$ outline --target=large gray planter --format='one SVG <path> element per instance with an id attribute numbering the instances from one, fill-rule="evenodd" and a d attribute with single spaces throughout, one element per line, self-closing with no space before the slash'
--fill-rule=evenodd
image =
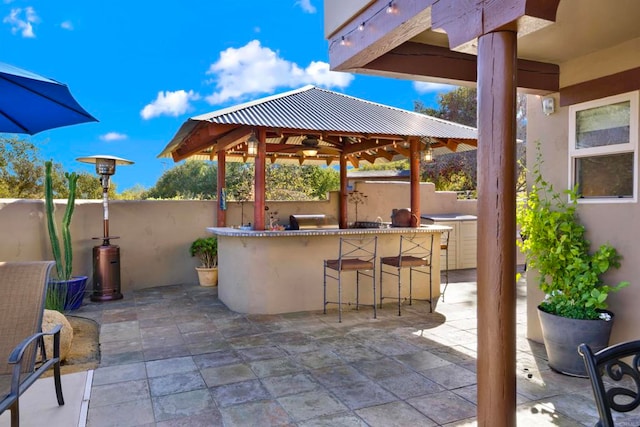
<path id="1" fill-rule="evenodd" d="M 611 316 L 611 320 L 587 320 L 566 318 L 545 312 L 538 307 L 538 313 L 541 324 L 543 338 L 548 358 L 548 364 L 551 369 L 564 374 L 581 377 L 587 377 L 586 371 L 583 360 L 577 349 L 580 344 L 585 342 L 595 352 L 605 348 L 608 344 L 613 322 L 613 313 L 605 311 Z"/>

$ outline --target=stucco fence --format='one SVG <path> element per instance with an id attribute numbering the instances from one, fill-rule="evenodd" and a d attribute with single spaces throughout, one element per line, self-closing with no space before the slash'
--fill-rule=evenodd
<path id="1" fill-rule="evenodd" d="M 197 259 L 190 256 L 188 250 L 192 240 L 207 235 L 206 227 L 216 226 L 216 201 L 150 201 L 129 201 L 113 200 L 109 202 L 110 235 L 120 237 L 110 242 L 120 247 L 121 286 L 123 293 L 150 287 L 186 283 L 198 283 L 195 268 L 198 264 Z M 52 259 L 46 224 L 43 200 L 21 199 L 0 199 L 0 261 L 19 261 Z M 77 200 L 71 226 L 74 254 L 73 270 L 75 275 L 87 275 L 92 286 L 92 248 L 102 242 L 91 238 L 103 236 L 103 209 L 101 200 Z M 408 183 L 392 182 L 360 182 L 354 187 L 368 197 L 365 203 L 358 206 L 358 221 L 375 221 L 378 217 L 390 222 L 391 209 L 409 207 L 410 188 Z M 436 192 L 433 184 L 423 183 L 420 188 L 422 212 L 476 214 L 476 200 L 457 200 L 455 192 Z M 311 213 L 338 216 L 338 193 L 331 193 L 328 201 L 298 202 L 266 202 L 269 209 L 265 214 L 268 222 L 269 213 L 277 213 L 280 223 L 287 224 L 289 215 Z M 241 204 L 230 201 L 227 205 L 227 224 L 234 227 L 241 224 Z M 249 222 L 253 216 L 253 203 L 247 202 L 243 206 L 244 222 Z M 64 212 L 66 200 L 55 200 L 56 213 L 59 222 Z M 353 204 L 349 204 L 349 221 L 355 221 Z"/>

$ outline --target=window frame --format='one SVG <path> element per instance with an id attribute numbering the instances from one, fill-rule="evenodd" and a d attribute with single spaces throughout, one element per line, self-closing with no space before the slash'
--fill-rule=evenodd
<path id="1" fill-rule="evenodd" d="M 578 199 L 578 203 L 636 203 L 638 194 L 638 149 L 639 127 L 639 91 L 625 93 L 569 106 L 569 117 L 568 180 L 569 188 L 573 188 L 577 184 L 576 177 L 576 159 L 607 155 L 633 153 L 633 193 L 631 197 L 597 196 Z M 630 109 L 629 130 L 629 142 L 625 143 L 584 148 L 576 148 L 576 121 L 577 113 L 582 111 L 628 101 Z"/>

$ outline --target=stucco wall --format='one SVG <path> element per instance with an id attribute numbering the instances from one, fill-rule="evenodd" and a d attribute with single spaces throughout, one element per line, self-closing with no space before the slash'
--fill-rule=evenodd
<path id="1" fill-rule="evenodd" d="M 612 284 L 622 280 L 629 280 L 631 284 L 619 293 L 610 295 L 610 308 L 616 315 L 611 339 L 611 343 L 640 338 L 637 326 L 640 322 L 640 312 L 636 306 L 640 296 L 640 285 L 636 279 L 640 274 L 640 265 L 636 261 L 639 250 L 640 222 L 633 220 L 640 217 L 640 205 L 636 203 L 581 204 L 578 209 L 579 216 L 587 230 L 587 237 L 594 247 L 607 242 L 613 245 L 623 257 L 622 266 L 619 270 L 610 271 L 605 277 L 606 281 Z M 548 117 L 541 113 L 541 101 L 539 97 L 529 95 L 527 116 L 528 122 L 527 139 L 528 143 L 527 162 L 531 166 L 535 161 L 534 141 L 541 141 L 544 162 L 543 175 L 557 189 L 568 188 L 568 141 L 569 107 L 560 108 L 556 101 L 556 112 Z M 608 50 L 561 65 L 562 85 L 579 83 L 588 79 L 621 71 L 621 64 L 628 66 L 640 66 L 640 42 L 635 40 Z M 537 286 L 537 276 L 532 272 L 527 276 L 528 296 L 528 337 L 537 341 L 542 341 L 536 307 L 544 296 Z"/>
<path id="2" fill-rule="evenodd" d="M 111 242 L 120 246 L 121 284 L 123 294 L 132 290 L 156 286 L 197 282 L 197 275 L 194 268 L 199 263 L 189 255 L 188 248 L 195 238 L 207 235 L 206 227 L 216 226 L 216 201 L 125 201 L 113 200 L 109 205 L 111 236 L 121 236 Z M 44 214 L 44 204 L 42 200 L 26 200 L 0 199 L 0 261 L 18 261 L 52 259 Z M 74 274 L 89 276 L 92 284 L 92 247 L 101 243 L 91 237 L 102 237 L 102 204 L 100 200 L 90 201 L 81 200 L 76 203 L 71 229 L 74 248 Z M 378 184 L 357 183 L 355 188 L 368 195 L 366 204 L 359 206 L 359 220 L 375 220 L 378 215 L 388 222 L 392 208 L 409 206 L 409 192 L 407 183 L 395 185 L 387 183 Z M 277 212 L 281 223 L 287 224 L 289 215 L 295 213 L 324 213 L 338 217 L 338 193 L 332 193 L 329 201 L 313 202 L 266 202 L 270 212 Z M 451 207 L 451 212 L 475 213 L 475 200 L 463 200 L 458 207 L 451 193 L 436 193 L 431 183 L 420 187 L 424 212 L 446 212 L 447 210 L 434 211 L 425 207 L 439 205 L 442 199 L 442 206 Z M 241 206 L 237 203 L 228 203 L 227 222 L 228 226 L 236 226 L 241 224 Z M 253 203 L 244 203 L 244 222 L 249 222 L 253 216 Z M 56 211 L 60 221 L 67 202 L 60 199 L 56 204 Z M 349 204 L 350 221 L 355 221 L 354 206 Z"/>

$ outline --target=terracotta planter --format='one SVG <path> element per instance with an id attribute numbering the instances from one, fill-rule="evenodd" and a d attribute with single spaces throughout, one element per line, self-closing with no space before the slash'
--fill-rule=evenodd
<path id="1" fill-rule="evenodd" d="M 582 377 L 587 377 L 585 366 L 582 358 L 577 349 L 582 342 L 588 344 L 595 353 L 608 345 L 613 323 L 613 313 L 605 311 L 611 316 L 611 320 L 587 320 L 566 318 L 545 312 L 538 307 L 538 313 L 541 325 L 544 342 L 548 358 L 548 366 L 555 371 L 568 375 Z"/>
<path id="2" fill-rule="evenodd" d="M 209 268 L 195 267 L 198 273 L 199 281 L 200 286 L 210 287 L 211 286 L 216 286 L 218 281 L 218 267 L 213 268 Z"/>

